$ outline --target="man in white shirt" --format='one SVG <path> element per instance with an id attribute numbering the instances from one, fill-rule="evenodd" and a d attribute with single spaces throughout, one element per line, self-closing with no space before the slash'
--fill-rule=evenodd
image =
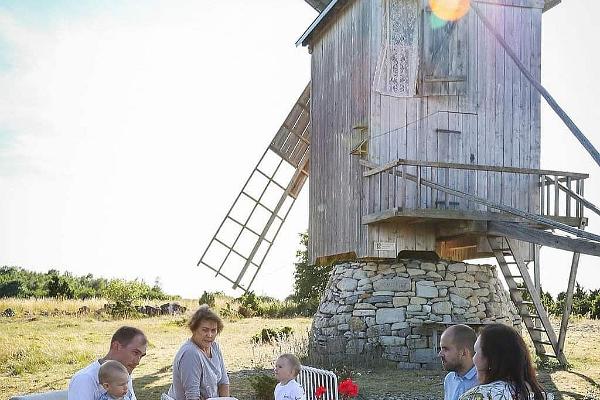
<path id="1" fill-rule="evenodd" d="M 142 357 L 146 356 L 147 339 L 144 333 L 138 328 L 123 326 L 116 331 L 111 339 L 110 348 L 106 356 L 93 362 L 89 365 L 76 373 L 71 380 L 68 389 L 68 400 L 94 400 L 107 391 L 99 383 L 98 374 L 100 367 L 105 361 L 112 360 L 118 361 L 125 366 L 130 376 L 128 384 L 132 400 L 136 400 L 132 384 L 131 375 L 132 371 L 136 368 Z"/>
<path id="2" fill-rule="evenodd" d="M 473 363 L 474 345 L 477 337 L 475 331 L 467 325 L 459 324 L 451 326 L 444 331 L 440 339 L 440 351 L 438 355 L 441 359 L 444 369 L 449 371 L 444 380 L 444 400 L 458 400 L 461 395 L 471 388 L 478 384 L 477 377 L 477 371 Z"/>

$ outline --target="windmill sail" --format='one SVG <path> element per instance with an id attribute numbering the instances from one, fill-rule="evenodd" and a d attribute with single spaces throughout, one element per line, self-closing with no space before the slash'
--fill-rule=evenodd
<path id="1" fill-rule="evenodd" d="M 310 136 L 310 83 L 304 90 L 248 178 L 204 252 L 198 264 L 206 266 L 233 284 L 234 289 L 238 287 L 245 291 L 249 290 L 305 182 L 308 177 Z"/>

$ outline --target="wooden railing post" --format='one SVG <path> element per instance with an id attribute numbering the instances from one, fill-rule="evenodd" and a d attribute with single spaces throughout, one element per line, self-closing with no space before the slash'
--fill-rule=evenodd
<path id="1" fill-rule="evenodd" d="M 422 175 L 421 166 L 417 166 L 417 207 L 420 208 L 421 208 L 421 183 Z"/>
<path id="2" fill-rule="evenodd" d="M 566 196 L 566 216 L 569 217 L 571 216 L 571 197 L 569 193 L 567 191 Z M 572 188 L 572 178 L 570 177 L 566 177 L 566 184 L 568 189 L 571 190 Z"/>
<path id="3" fill-rule="evenodd" d="M 581 197 L 584 198 L 584 185 L 585 181 L 583 180 L 581 180 Z M 582 219 L 584 216 L 584 206 L 582 202 L 580 202 L 581 216 Z"/>
<path id="4" fill-rule="evenodd" d="M 550 181 L 549 183 L 546 179 L 545 181 L 546 189 L 546 207 L 547 215 L 551 215 L 551 205 L 550 186 Z"/>
<path id="5" fill-rule="evenodd" d="M 559 209 L 560 203 L 560 194 L 558 182 L 559 182 L 559 178 L 556 174 L 554 177 L 554 215 L 559 217 L 560 213 L 560 207 Z"/>
<path id="6" fill-rule="evenodd" d="M 541 215 L 545 215 L 545 184 L 546 182 L 545 175 L 539 175 L 540 198 L 540 213 Z"/>

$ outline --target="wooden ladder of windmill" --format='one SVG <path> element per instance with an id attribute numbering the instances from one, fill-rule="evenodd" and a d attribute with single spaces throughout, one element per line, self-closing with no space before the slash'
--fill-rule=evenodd
<path id="1" fill-rule="evenodd" d="M 532 340 L 536 353 L 541 357 L 554 357 L 562 364 L 566 364 L 567 361 L 563 351 L 559 346 L 558 339 L 552 326 L 548 315 L 542 303 L 539 293 L 536 289 L 525 262 L 520 256 L 517 250 L 518 246 L 512 238 L 501 237 L 488 237 L 488 241 L 507 284 L 510 296 Z"/>
<path id="2" fill-rule="evenodd" d="M 248 291 L 280 231 L 308 176 L 310 135 L 310 84 L 305 88 L 251 173 L 208 245 L 198 263 L 207 267 L 233 284 L 233 288 L 239 288 Z"/>

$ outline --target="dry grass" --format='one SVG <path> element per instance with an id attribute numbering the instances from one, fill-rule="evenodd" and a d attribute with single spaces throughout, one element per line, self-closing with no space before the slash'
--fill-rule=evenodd
<path id="1" fill-rule="evenodd" d="M 173 357 L 182 342 L 190 336 L 183 322 L 183 317 L 163 317 L 118 321 L 103 321 L 92 318 L 68 316 L 49 316 L 29 318 L 6 318 L 1 322 L 0 339 L 0 400 L 5 400 L 16 394 L 36 392 L 65 388 L 73 373 L 93 360 L 105 354 L 112 334 L 119 326 L 127 324 L 136 326 L 145 331 L 149 338 L 148 354 L 134 374 L 136 393 L 140 399 L 159 399 L 161 393 L 167 390 L 171 380 L 171 365 Z M 226 323 L 226 327 L 219 340 L 229 369 L 232 373 L 232 386 L 244 400 L 250 396 L 248 384 L 244 378 L 259 369 L 269 368 L 279 351 L 301 351 L 306 342 L 306 331 L 311 321 L 305 318 L 270 320 L 253 318 Z M 250 338 L 264 327 L 279 328 L 290 325 L 296 333 L 288 342 L 277 346 L 252 344 Z"/>
<path id="2" fill-rule="evenodd" d="M 72 374 L 92 360 L 105 354 L 110 336 L 120 325 L 129 324 L 140 327 L 146 332 L 150 340 L 147 356 L 135 372 L 134 383 L 139 399 L 158 399 L 161 392 L 166 391 L 170 383 L 172 358 L 181 343 L 189 336 L 182 317 L 162 317 L 121 321 L 104 321 L 93 318 L 61 315 L 60 316 L 3 318 L 0 322 L 0 400 L 5 400 L 18 393 L 35 392 L 65 388 Z M 289 351 L 301 354 L 306 351 L 307 332 L 311 320 L 305 318 L 285 319 L 270 319 L 250 318 L 228 323 L 219 340 L 231 374 L 232 392 L 241 400 L 252 399 L 253 395 L 246 378 L 250 375 L 262 372 L 270 373 L 271 363 L 278 354 Z M 600 399 L 600 342 L 600 321 L 577 319 L 572 321 L 566 345 L 568 357 L 573 367 L 569 370 L 540 371 L 540 379 L 550 391 L 563 393 L 556 398 L 573 399 Z M 392 368 L 370 371 L 358 369 L 360 375 L 355 376 L 363 394 L 373 399 L 384 393 L 399 394 L 413 398 L 442 398 L 441 371 L 399 371 Z M 249 339 L 263 328 L 279 328 L 290 325 L 296 334 L 289 340 L 276 345 L 253 345 Z M 190 308 L 194 309 L 195 301 L 190 301 Z"/>

